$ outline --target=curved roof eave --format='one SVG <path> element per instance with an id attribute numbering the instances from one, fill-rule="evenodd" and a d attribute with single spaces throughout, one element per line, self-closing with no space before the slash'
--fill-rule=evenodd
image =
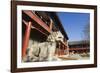
<path id="1" fill-rule="evenodd" d="M 53 12 L 54 17 L 56 20 L 59 26 L 58 26 L 62 33 L 63 35 L 64 33 L 64 37 L 65 36 L 67 40 L 69 39 L 67 33 L 66 33 L 64 28 L 57 14 L 55 13 L 57 12 Z"/>

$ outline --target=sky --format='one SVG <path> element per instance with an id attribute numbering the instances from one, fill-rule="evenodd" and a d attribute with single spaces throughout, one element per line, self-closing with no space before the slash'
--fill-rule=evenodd
<path id="1" fill-rule="evenodd" d="M 76 41 L 83 40 L 84 39 L 83 35 L 84 37 L 84 33 L 83 30 L 84 32 L 84 28 L 89 22 L 90 18 L 90 14 L 88 13 L 82 13 L 68 12 L 58 12 L 57 14 L 66 32 L 69 38 L 69 41 Z"/>

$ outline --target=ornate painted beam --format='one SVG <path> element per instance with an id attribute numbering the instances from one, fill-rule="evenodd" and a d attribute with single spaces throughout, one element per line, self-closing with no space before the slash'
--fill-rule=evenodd
<path id="1" fill-rule="evenodd" d="M 44 32 L 41 28 L 41 31 L 40 28 L 35 27 L 33 23 L 32 24 L 31 28 L 34 29 L 38 30 L 40 32 L 46 36 L 48 35 L 45 33 Z M 22 20 L 25 25 L 27 26 L 28 22 L 23 19 L 24 20 Z"/>

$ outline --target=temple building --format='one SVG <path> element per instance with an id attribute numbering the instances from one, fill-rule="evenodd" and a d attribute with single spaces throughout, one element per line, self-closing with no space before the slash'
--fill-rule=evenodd
<path id="1" fill-rule="evenodd" d="M 50 61 L 55 60 L 55 56 L 68 55 L 69 53 L 68 38 L 67 34 L 64 29 L 63 26 L 60 21 L 56 13 L 54 12 L 49 12 L 37 11 L 27 10 L 23 10 L 22 13 L 22 61 L 26 62 L 27 61 Z"/>
<path id="2" fill-rule="evenodd" d="M 86 40 L 82 41 L 73 41 L 69 42 L 69 52 L 71 53 L 72 52 L 81 54 L 82 53 L 89 53 L 90 51 L 90 42 Z"/>

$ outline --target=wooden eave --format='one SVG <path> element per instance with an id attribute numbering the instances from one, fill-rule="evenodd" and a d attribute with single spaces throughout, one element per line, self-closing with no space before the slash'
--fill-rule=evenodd
<path id="1" fill-rule="evenodd" d="M 40 31 L 44 33 L 48 35 L 48 33 L 49 35 L 51 31 L 50 28 L 46 25 L 47 24 L 43 22 L 36 14 L 29 10 L 23 10 L 23 14 L 24 12 L 30 19 L 31 17 L 31 19 L 33 23 L 32 26 L 33 24 L 33 28 L 34 27 Z M 29 21 L 29 20 L 28 19 L 28 21 Z M 47 33 L 45 33 L 45 32 L 46 32 Z"/>
<path id="2" fill-rule="evenodd" d="M 52 14 L 56 22 L 58 27 L 64 36 L 67 40 L 69 39 L 67 33 L 66 33 L 64 28 L 59 18 L 55 12 L 52 12 Z"/>

